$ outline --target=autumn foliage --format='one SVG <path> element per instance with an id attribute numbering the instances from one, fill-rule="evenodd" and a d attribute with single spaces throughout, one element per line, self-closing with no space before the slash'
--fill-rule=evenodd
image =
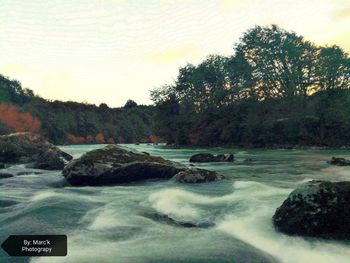
<path id="1" fill-rule="evenodd" d="M 159 143 L 163 141 L 157 136 L 153 134 L 152 134 L 150 135 L 149 136 L 149 141 L 153 143 Z"/>
<path id="2" fill-rule="evenodd" d="M 55 144 L 71 144 L 120 143 L 124 142 L 127 143 L 148 141 L 148 135 L 152 132 L 154 110 L 152 106 L 139 106 L 134 102 L 130 100 L 124 107 L 118 108 L 113 108 L 103 103 L 99 106 L 93 104 L 73 102 L 73 101 L 64 102 L 56 100 L 52 101 L 47 100 L 37 95 L 31 90 L 22 87 L 20 82 L 4 76 L 0 73 L 0 135 L 15 132 L 27 131 L 42 134 L 51 142 Z"/>
<path id="3" fill-rule="evenodd" d="M 200 139 L 200 135 L 201 136 L 199 132 L 193 132 L 191 133 L 190 133 L 188 137 L 189 141 L 190 144 L 193 145 L 197 145 Z"/>
<path id="4" fill-rule="evenodd" d="M 82 144 L 86 143 L 86 139 L 85 138 L 80 136 L 76 136 L 72 134 L 67 134 L 67 143 L 70 144 Z"/>
<path id="5" fill-rule="evenodd" d="M 102 133 L 98 133 L 95 137 L 95 139 L 96 143 L 101 144 L 105 143 L 105 138 L 103 134 Z"/>
<path id="6" fill-rule="evenodd" d="M 89 135 L 85 137 L 81 136 L 77 136 L 73 134 L 67 133 L 66 143 L 71 144 L 89 144 L 93 143 L 102 144 L 106 143 L 106 139 L 105 138 L 103 134 L 101 133 L 96 134 L 95 136 Z M 107 141 L 109 142 L 107 143 L 114 143 L 113 139 L 109 138 Z"/>
<path id="7" fill-rule="evenodd" d="M 10 104 L 4 103 L 0 103 L 0 122 L 4 123 L 7 126 L 17 132 L 38 132 L 41 126 L 41 124 L 40 120 L 32 116 L 30 113 L 26 112 L 22 112 L 15 106 Z"/>

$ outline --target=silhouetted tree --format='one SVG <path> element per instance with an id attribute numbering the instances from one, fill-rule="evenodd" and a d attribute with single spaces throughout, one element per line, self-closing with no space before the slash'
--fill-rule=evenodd
<path id="1" fill-rule="evenodd" d="M 247 31 L 236 45 L 232 56 L 228 57 L 213 55 L 209 56 L 197 66 L 188 64 L 180 68 L 175 83 L 151 91 L 151 97 L 157 107 L 156 122 L 158 134 L 170 141 L 178 144 L 205 145 L 232 144 L 255 146 L 264 146 L 293 144 L 330 145 L 349 144 L 350 122 L 350 109 L 344 101 L 350 100 L 350 81 L 349 56 L 337 46 L 329 47 L 319 47 L 296 34 L 273 25 L 265 27 L 257 26 Z M 335 96 L 343 96 L 342 100 Z"/>
<path id="2" fill-rule="evenodd" d="M 130 99 L 125 103 L 124 108 L 132 108 L 138 106 L 136 102 Z"/>
<path id="3" fill-rule="evenodd" d="M 321 90 L 340 88 L 350 88 L 350 59 L 344 51 L 340 47 L 336 46 L 330 47 L 321 47 L 319 51 L 318 59 L 316 67 L 316 73 L 318 81 L 318 85 Z"/>

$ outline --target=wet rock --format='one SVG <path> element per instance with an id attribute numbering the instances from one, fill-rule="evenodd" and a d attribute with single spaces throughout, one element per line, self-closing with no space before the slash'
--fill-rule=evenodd
<path id="1" fill-rule="evenodd" d="M 167 215 L 159 213 L 147 213 L 143 215 L 145 217 L 161 223 L 188 228 L 207 228 L 215 226 L 215 224 L 211 222 L 191 222 L 176 220 L 172 218 Z"/>
<path id="2" fill-rule="evenodd" d="M 69 163 L 62 172 L 63 175 L 71 185 L 80 186 L 89 185 L 94 186 L 123 184 L 152 179 L 169 179 L 175 176 L 176 181 L 184 183 L 198 183 L 214 181 L 224 178 L 214 172 L 201 169 L 189 169 L 182 165 L 162 158 L 153 156 L 147 153 L 142 153 L 125 149 L 115 145 L 109 145 L 104 148 L 91 151 L 85 154 L 81 157 Z"/>
<path id="3" fill-rule="evenodd" d="M 64 164 L 72 159 L 72 156 L 62 151 L 58 148 L 50 143 L 39 135 L 25 132 L 27 133 L 16 133 L 8 135 L 4 135 L 0 136 L 0 162 L 4 163 L 15 164 L 30 163 L 34 163 L 34 167 L 43 167 L 39 169 L 62 169 Z"/>
<path id="4" fill-rule="evenodd" d="M 0 172 L 0 179 L 9 178 L 15 176 L 13 174 L 2 172 Z"/>
<path id="5" fill-rule="evenodd" d="M 292 192 L 280 207 L 276 211 L 273 217 L 273 222 L 277 230 L 287 234 L 324 238 L 329 239 L 350 240 L 350 182 L 311 181 L 302 185 Z"/>
<path id="6" fill-rule="evenodd" d="M 189 161 L 192 162 L 197 162 L 201 163 L 206 162 L 233 162 L 234 160 L 234 155 L 232 154 L 223 155 L 225 154 L 214 155 L 209 153 L 199 153 L 191 156 Z"/>
<path id="7" fill-rule="evenodd" d="M 19 176 L 28 175 L 35 174 L 33 175 L 44 174 L 41 172 L 35 172 L 37 171 L 33 172 L 35 171 L 28 172 L 30 171 L 26 172 L 27 171 L 23 172 L 20 172 L 16 174 Z"/>
<path id="8" fill-rule="evenodd" d="M 4 199 L 0 199 L 0 207 L 3 207 L 1 208 L 12 206 L 17 204 L 18 202 L 11 200 Z"/>
<path id="9" fill-rule="evenodd" d="M 192 168 L 181 171 L 174 176 L 175 181 L 182 183 L 205 183 L 215 181 L 222 180 L 224 177 L 213 171 L 206 170 L 197 168 Z"/>
<path id="10" fill-rule="evenodd" d="M 346 158 L 333 157 L 332 158 L 329 162 L 330 164 L 340 166 L 349 166 L 350 164 L 350 160 L 344 159 Z"/>
<path id="11" fill-rule="evenodd" d="M 104 148 L 91 151 L 85 154 L 81 157 L 69 163 L 64 169 L 62 173 L 63 175 L 71 185 L 79 186 L 88 185 L 109 185 L 122 184 L 151 179 L 169 179 L 179 172 L 185 169 L 185 167 L 162 158 L 153 156 L 146 154 L 133 151 L 127 150 L 115 145 L 109 145 Z"/>
<path id="12" fill-rule="evenodd" d="M 38 169 L 51 170 L 61 170 L 65 167 L 66 161 L 60 153 L 51 149 L 49 149 L 49 150 L 40 154 L 37 159 L 33 167 L 34 168 Z"/>

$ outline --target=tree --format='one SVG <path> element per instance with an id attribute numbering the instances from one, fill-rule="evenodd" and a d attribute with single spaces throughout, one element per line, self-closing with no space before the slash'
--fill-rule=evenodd
<path id="1" fill-rule="evenodd" d="M 261 98 L 280 97 L 289 97 L 299 95 L 306 96 L 310 87 L 315 83 L 315 61 L 317 57 L 317 49 L 314 45 L 295 33 L 286 31 L 275 25 L 264 27 L 257 26 L 247 31 L 241 39 L 241 43 L 236 46 L 236 53 L 241 54 L 245 58 L 252 68 L 252 74 L 258 87 L 257 93 Z"/>
<path id="2" fill-rule="evenodd" d="M 124 108 L 133 108 L 137 106 L 138 106 L 136 102 L 130 99 L 125 103 Z"/>
<path id="3" fill-rule="evenodd" d="M 350 61 L 348 55 L 338 47 L 318 47 L 297 34 L 272 25 L 267 27 L 257 26 L 247 31 L 236 45 L 233 54 L 228 57 L 210 55 L 198 65 L 188 64 L 180 68 L 175 82 L 152 91 L 151 96 L 157 107 L 156 122 L 158 133 L 170 142 L 181 144 L 213 145 L 232 144 L 263 147 L 278 144 L 340 145 L 340 143 L 349 144 L 350 124 L 350 114 L 347 105 L 350 98 Z"/>
<path id="4" fill-rule="evenodd" d="M 153 122 L 152 116 L 154 111 L 152 107 L 148 106 L 142 106 L 134 108 L 130 110 L 124 110 L 116 108 L 109 108 L 106 104 L 102 103 L 98 106 L 86 103 L 53 101 L 49 101 L 34 95 L 31 90 L 22 88 L 19 82 L 0 75 L 0 133 L 8 133 L 18 131 L 24 131 L 39 132 L 49 139 L 52 143 L 60 144 L 72 142 L 79 143 L 90 143 L 106 141 L 111 138 L 124 137 L 126 142 L 141 141 L 147 141 L 150 134 L 154 133 L 151 129 Z M 105 138 L 103 139 L 101 135 L 97 136 L 95 134 L 102 134 Z"/>
<path id="5" fill-rule="evenodd" d="M 100 109 L 105 111 L 109 110 L 109 108 L 107 104 L 105 103 L 101 103 L 99 106 Z"/>
<path id="6" fill-rule="evenodd" d="M 226 65 L 227 69 L 227 73 L 229 81 L 229 91 L 230 89 L 228 100 L 232 102 L 241 99 L 248 98 L 252 98 L 256 99 L 258 96 L 258 94 L 253 76 L 253 68 L 244 57 L 242 53 L 238 52 L 229 58 Z"/>
<path id="7" fill-rule="evenodd" d="M 318 81 L 318 85 L 321 90 L 341 88 L 350 88 L 350 60 L 345 52 L 338 46 L 335 45 L 331 47 L 321 47 L 319 50 L 317 65 L 316 69 L 316 73 Z"/>

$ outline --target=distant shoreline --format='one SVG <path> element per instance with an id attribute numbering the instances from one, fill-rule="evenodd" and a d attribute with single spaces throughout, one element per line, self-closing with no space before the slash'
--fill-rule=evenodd
<path id="1" fill-rule="evenodd" d="M 223 148 L 225 149 L 232 148 L 248 150 L 350 150 L 350 146 L 342 146 L 338 147 L 334 146 L 308 146 L 296 145 L 292 146 L 288 145 L 268 146 L 263 147 L 259 146 L 249 146 L 227 145 L 173 145 L 169 145 L 165 143 L 153 143 L 117 143 L 115 144 L 132 145 L 141 145 L 158 146 L 162 146 L 169 149 L 184 149 L 197 148 L 201 149 L 210 148 Z M 98 143 L 91 143 L 89 144 L 70 144 L 56 145 L 60 147 L 65 146 L 89 145 L 109 145 L 105 143 L 100 144 Z"/>

